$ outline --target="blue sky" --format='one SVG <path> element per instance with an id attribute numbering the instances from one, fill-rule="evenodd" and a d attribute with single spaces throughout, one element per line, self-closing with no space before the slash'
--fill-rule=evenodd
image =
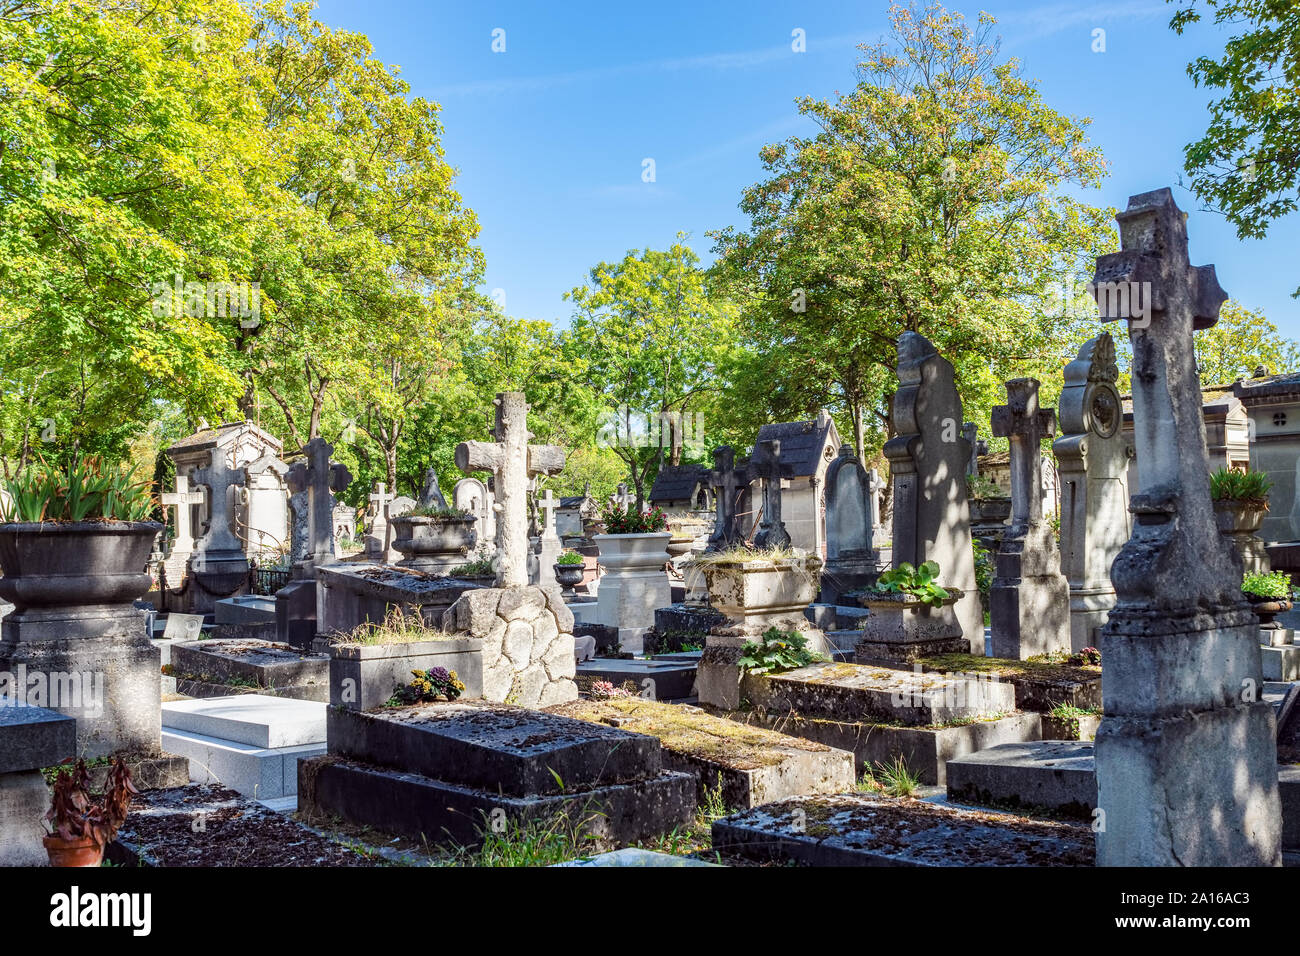
<path id="1" fill-rule="evenodd" d="M 442 104 L 447 157 L 459 169 L 458 189 L 481 220 L 487 290 L 502 289 L 508 313 L 528 318 L 566 319 L 571 310 L 562 298 L 598 261 L 618 259 L 630 249 L 667 246 L 681 230 L 707 262 L 712 259 L 706 231 L 745 221 L 737 206 L 742 189 L 762 178 L 759 147 L 813 129 L 795 110 L 798 96 L 830 97 L 853 86 L 858 43 L 880 40 L 888 25 L 888 4 L 879 2 L 748 2 L 519 3 L 323 0 L 317 17 L 332 26 L 367 33 L 380 59 L 399 66 L 414 93 Z M 1219 53 L 1227 34 L 1206 23 L 1179 38 L 1167 26 L 1173 6 L 1157 0 L 1089 3 L 990 2 L 984 5 L 948 3 L 972 21 L 982 8 L 996 17 L 1005 55 L 1021 59 L 1026 76 L 1038 80 L 1047 104 L 1063 113 L 1092 119 L 1090 138 L 1104 150 L 1111 174 L 1091 201 L 1122 208 L 1130 194 L 1170 184 L 1189 218 L 1192 263 L 1215 263 L 1223 288 L 1250 308 L 1262 309 L 1288 336 L 1300 339 L 1300 302 L 1289 295 L 1300 283 L 1300 216 L 1275 223 L 1265 241 L 1238 241 L 1232 228 L 1178 186 L 1184 145 L 1204 132 L 1210 95 L 1194 86 L 1184 67 L 1195 55 Z M 794 29 L 805 31 L 806 53 L 791 52 Z M 643 160 L 654 159 L 656 182 L 642 182 Z M 492 52 L 493 30 L 504 30 L 505 53 Z M 1105 30 L 1105 52 L 1093 52 L 1093 30 Z"/>

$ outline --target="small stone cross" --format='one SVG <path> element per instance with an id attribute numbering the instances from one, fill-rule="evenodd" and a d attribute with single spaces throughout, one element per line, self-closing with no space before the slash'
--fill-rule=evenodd
<path id="1" fill-rule="evenodd" d="M 1041 440 L 1055 436 L 1056 416 L 1055 409 L 1041 409 L 1038 400 L 1039 382 L 1031 378 L 1020 378 L 1006 382 L 1008 404 L 992 408 L 991 423 L 994 437 L 1008 437 L 1010 444 L 1010 469 L 1013 505 L 1012 538 L 1025 528 L 1038 525 L 1042 520 L 1042 465 Z"/>
<path id="2" fill-rule="evenodd" d="M 175 533 L 172 550 L 177 553 L 188 553 L 194 550 L 194 541 L 190 505 L 201 504 L 205 499 L 203 492 L 189 489 L 189 477 L 184 474 L 177 474 L 175 479 L 176 487 L 175 492 L 161 494 L 160 499 L 164 506 L 175 506 Z"/>

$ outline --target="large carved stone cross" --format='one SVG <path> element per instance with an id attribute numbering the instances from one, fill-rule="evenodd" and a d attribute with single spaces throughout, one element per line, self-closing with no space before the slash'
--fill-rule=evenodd
<path id="1" fill-rule="evenodd" d="M 231 502 L 228 490 L 232 487 L 242 487 L 248 479 L 244 468 L 232 468 L 227 464 L 225 449 L 213 448 L 210 452 L 209 464 L 201 468 L 191 468 L 188 475 L 189 480 L 208 489 L 208 518 L 206 531 L 196 546 L 199 552 L 242 552 L 242 544 L 231 528 Z"/>
<path id="2" fill-rule="evenodd" d="M 525 587 L 528 583 L 528 489 L 531 476 L 555 474 L 562 470 L 566 456 L 562 448 L 552 445 L 533 445 L 528 443 L 527 416 L 528 406 L 523 392 L 502 392 L 495 399 L 495 443 L 469 441 L 458 444 L 455 455 L 456 466 L 463 472 L 488 471 L 493 473 L 496 499 L 498 552 L 496 586 L 501 587 Z"/>
<path id="3" fill-rule="evenodd" d="M 330 462 L 333 447 L 319 436 L 309 441 L 302 450 L 306 460 L 294 462 L 287 471 L 286 482 L 292 493 L 306 492 L 308 516 L 308 538 L 307 559 L 314 567 L 330 563 L 334 556 L 333 495 L 344 491 L 353 478 L 345 465 Z"/>
<path id="4" fill-rule="evenodd" d="M 713 451 L 714 466 L 709 475 L 708 481 L 715 494 L 715 526 L 706 546 L 711 551 L 723 551 L 739 543 L 741 536 L 736 530 L 737 508 L 740 495 L 752 480 L 751 469 L 748 465 L 738 469 L 735 464 L 735 453 L 733 447 L 724 445 Z"/>
<path id="5" fill-rule="evenodd" d="M 1038 394 L 1040 383 L 1033 378 L 1021 378 L 1006 382 L 1008 405 L 993 407 L 991 415 L 991 425 L 994 436 L 1008 438 L 1010 447 L 1010 471 L 1013 505 L 1012 525 L 1009 536 L 1021 536 L 1028 527 L 1038 525 L 1042 520 L 1042 466 L 1041 441 L 1055 436 L 1056 410 L 1039 407 Z"/>

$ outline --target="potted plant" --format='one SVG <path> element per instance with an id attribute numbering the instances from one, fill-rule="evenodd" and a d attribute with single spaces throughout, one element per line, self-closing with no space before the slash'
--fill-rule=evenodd
<path id="1" fill-rule="evenodd" d="M 1210 475 L 1211 496 L 1218 531 L 1230 540 L 1242 559 L 1245 570 L 1256 572 L 1268 571 L 1269 565 L 1266 546 L 1257 533 L 1269 508 L 1269 492 L 1273 482 L 1263 473 L 1220 469 Z"/>
<path id="2" fill-rule="evenodd" d="M 1252 608 L 1260 620 L 1260 629 L 1269 630 L 1282 629 L 1275 619 L 1276 615 L 1292 608 L 1290 579 L 1287 573 L 1280 571 L 1268 573 L 1250 572 L 1245 574 L 1241 587 L 1242 593 L 1251 604 Z"/>
<path id="3" fill-rule="evenodd" d="M 1010 518 L 1012 507 L 1012 499 L 1008 496 L 993 482 L 979 475 L 967 475 L 967 485 L 971 522 L 976 524 L 1003 523 Z"/>
<path id="4" fill-rule="evenodd" d="M 399 565 L 430 573 L 449 573 L 453 567 L 465 563 L 465 558 L 475 547 L 477 540 L 475 526 L 476 516 L 468 512 L 434 506 L 422 506 L 388 520 L 394 533 L 393 548 L 405 556 Z"/>
<path id="5" fill-rule="evenodd" d="M 866 636 L 855 645 L 855 660 L 859 663 L 895 662 L 909 664 L 922 657 L 946 653 L 965 653 L 970 646 L 952 607 L 964 595 L 961 590 L 939 586 L 940 566 L 932 560 L 915 567 L 906 561 L 882 573 L 873 587 L 857 593 L 858 601 L 871 612 L 863 623 Z"/>
<path id="6" fill-rule="evenodd" d="M 129 768 L 119 758 L 113 757 L 107 776 L 104 792 L 98 795 L 91 793 L 89 773 L 83 759 L 78 759 L 73 767 L 62 769 L 55 778 L 50 808 L 45 817 L 52 832 L 43 840 L 52 867 L 91 867 L 100 865 L 106 845 L 113 839 L 126 818 L 132 796 L 139 793 L 132 783 Z"/>
<path id="7" fill-rule="evenodd" d="M 4 483 L 8 499 L 0 502 L 0 596 L 15 604 L 15 621 L 57 616 L 71 607 L 126 605 L 148 592 L 151 582 L 147 568 L 155 537 L 164 525 L 149 519 L 154 506 L 147 482 L 137 481 L 126 469 L 107 468 L 98 457 L 74 458 L 65 470 L 37 461 Z"/>
<path id="8" fill-rule="evenodd" d="M 495 582 L 495 570 L 491 558 L 485 557 L 470 561 L 452 568 L 450 576 L 486 587 L 491 587 Z"/>
<path id="9" fill-rule="evenodd" d="M 553 567 L 556 579 L 565 594 L 573 594 L 576 586 L 582 582 L 585 571 L 585 557 L 574 550 L 565 550 L 558 557 Z"/>

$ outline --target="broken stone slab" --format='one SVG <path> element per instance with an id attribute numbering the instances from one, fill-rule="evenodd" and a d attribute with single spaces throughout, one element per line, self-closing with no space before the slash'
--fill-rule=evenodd
<path id="1" fill-rule="evenodd" d="M 1097 800 L 1092 743 L 1082 741 L 1044 740 L 1031 742 L 1003 744 L 949 761 L 947 771 L 947 791 L 952 800 L 1020 810 L 1044 810 L 1066 816 L 1091 819 Z"/>
<path id="2" fill-rule="evenodd" d="M 866 721 L 846 721 L 804 717 L 797 714 L 753 710 L 727 713 L 731 720 L 753 724 L 852 753 L 857 771 L 862 772 L 900 759 L 925 784 L 943 786 L 946 782 L 947 760 L 1000 744 L 1041 739 L 1039 714 L 1021 713 L 955 722 L 944 726 L 912 727 Z"/>
<path id="3" fill-rule="evenodd" d="M 753 704 L 775 712 L 795 712 L 804 717 L 851 721 L 876 720 L 911 726 L 934 726 L 957 720 L 1007 714 L 1016 710 L 1013 686 L 978 674 L 959 678 L 851 664 L 824 663 L 768 675 L 745 674 L 740 693 Z"/>
<path id="4" fill-rule="evenodd" d="M 451 784 L 517 796 L 551 794 L 656 776 L 661 768 L 660 744 L 656 739 L 545 712 L 480 701 L 456 701 L 361 712 L 330 708 L 327 719 L 329 754 L 419 774 Z"/>
<path id="5" fill-rule="evenodd" d="M 630 843 L 652 839 L 689 823 L 695 816 L 695 779 L 688 774 L 666 771 L 619 783 L 609 782 L 575 792 L 517 795 L 503 793 L 492 785 L 482 790 L 418 774 L 364 764 L 330 755 L 299 762 L 298 813 L 309 821 L 318 816 L 339 817 L 353 823 L 438 844 L 479 845 L 489 827 L 498 832 L 535 823 L 552 827 L 558 816 L 570 827 L 613 842 Z"/>
<path id="6" fill-rule="evenodd" d="M 863 794 L 803 797 L 770 804 L 713 822 L 713 848 L 725 857 L 816 866 L 1092 866 L 1094 861 L 1094 837 L 1087 826 L 1053 821 L 1042 821 Z"/>
<path id="7" fill-rule="evenodd" d="M 662 745 L 664 767 L 691 774 L 698 782 L 697 799 L 704 801 L 709 791 L 720 787 L 725 806 L 745 808 L 793 796 L 817 793 L 834 793 L 853 789 L 856 779 L 853 755 L 848 752 L 753 725 L 730 720 L 687 705 L 671 705 L 634 698 L 618 698 L 606 700 L 581 700 L 552 709 L 557 713 L 656 737 Z"/>
<path id="8" fill-rule="evenodd" d="M 629 681 L 634 685 L 638 694 L 650 700 L 678 700 L 692 697 L 694 690 L 697 665 L 694 661 L 597 658 L 577 665 L 577 678 L 585 684 L 595 681 L 607 681 L 618 687 Z"/>

